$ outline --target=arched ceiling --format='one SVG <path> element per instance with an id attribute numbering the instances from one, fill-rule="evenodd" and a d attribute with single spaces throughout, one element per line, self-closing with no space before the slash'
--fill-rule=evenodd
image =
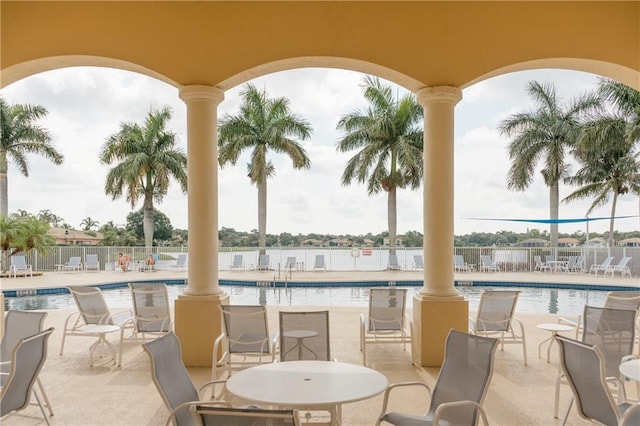
<path id="1" fill-rule="evenodd" d="M 82 65 L 110 66 L 145 73 L 174 85 L 204 84 L 226 89 L 256 76 L 285 69 L 313 66 L 329 66 L 374 73 L 415 91 L 424 86 L 446 85 L 464 87 L 488 77 L 516 70 L 546 67 L 578 69 L 609 76 L 640 90 L 640 1 L 577 1 L 513 2 L 455 1 L 368 2 L 362 1 L 269 2 L 217 1 L 183 2 L 17 1 L 3 0 L 0 4 L 2 86 L 35 73 L 65 66 Z"/>

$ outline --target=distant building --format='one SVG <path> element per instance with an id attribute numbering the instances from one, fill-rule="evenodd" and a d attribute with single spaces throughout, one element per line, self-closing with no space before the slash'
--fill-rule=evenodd
<path id="1" fill-rule="evenodd" d="M 302 241 L 302 245 L 305 246 L 321 247 L 323 246 L 323 242 L 322 240 L 312 239 L 306 239 Z"/>
<path id="2" fill-rule="evenodd" d="M 395 240 L 395 246 L 398 247 L 402 247 L 403 245 L 403 239 L 401 236 L 397 236 Z M 390 241 L 388 237 L 385 237 L 383 240 L 383 246 L 389 246 L 389 243 Z"/>
<path id="3" fill-rule="evenodd" d="M 337 239 L 332 239 L 329 241 L 329 245 L 335 247 L 348 247 L 353 245 L 352 240 L 340 239 L 335 238 Z"/>
<path id="4" fill-rule="evenodd" d="M 51 227 L 47 233 L 54 238 L 57 245 L 100 245 L 104 238 L 103 233 L 95 232 L 95 236 L 87 234 L 86 231 L 68 229 L 57 227 Z"/>
<path id="5" fill-rule="evenodd" d="M 640 247 L 640 238 L 638 237 L 632 237 L 634 238 L 630 238 L 624 239 L 618 242 L 618 246 L 625 247 Z"/>
<path id="6" fill-rule="evenodd" d="M 595 237 L 593 238 L 588 240 L 585 244 L 585 246 L 592 247 L 606 247 L 607 243 L 605 239 L 601 237 Z"/>
<path id="7" fill-rule="evenodd" d="M 580 243 L 578 239 L 573 238 L 559 238 L 558 241 L 558 247 L 576 247 L 581 244 Z"/>
<path id="8" fill-rule="evenodd" d="M 519 246 L 524 247 L 545 247 L 549 245 L 549 242 L 546 240 L 538 238 L 529 238 L 531 239 L 524 240 L 518 243 Z"/>

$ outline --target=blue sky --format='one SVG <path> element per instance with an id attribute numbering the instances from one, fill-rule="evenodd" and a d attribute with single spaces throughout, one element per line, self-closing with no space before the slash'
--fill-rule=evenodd
<path id="1" fill-rule="evenodd" d="M 98 164 L 97 155 L 106 138 L 117 131 L 121 122 L 142 121 L 150 110 L 170 105 L 174 112 L 169 126 L 178 136 L 180 145 L 186 149 L 186 108 L 174 87 L 145 76 L 129 72 L 103 68 L 75 67 L 38 74 L 14 83 L 0 90 L 0 94 L 10 103 L 31 103 L 45 106 L 50 112 L 41 123 L 50 130 L 56 147 L 65 157 L 64 165 L 56 166 L 38 156 L 29 156 L 30 176 L 25 179 L 11 164 L 9 168 L 9 213 L 21 209 L 34 213 L 47 208 L 76 228 L 88 216 L 102 224 L 109 220 L 123 225 L 131 208 L 124 199 L 113 200 L 104 194 L 104 182 L 108 167 Z M 276 73 L 250 81 L 273 97 L 287 96 L 294 112 L 311 123 L 314 131 L 311 138 L 302 142 L 312 162 L 311 170 L 294 170 L 286 157 L 271 155 L 277 174 L 268 184 L 267 232 L 354 234 L 377 233 L 387 229 L 386 194 L 369 197 L 363 185 L 341 186 L 339 178 L 350 155 L 336 153 L 335 146 L 340 137 L 334 126 L 341 116 L 365 105 L 361 89 L 363 74 L 345 70 L 307 68 Z M 513 113 L 534 108 L 526 93 L 526 85 L 531 80 L 553 83 L 563 101 L 595 88 L 597 76 L 576 71 L 538 70 L 507 74 L 478 83 L 464 90 L 462 100 L 456 108 L 455 143 L 455 233 L 508 231 L 525 232 L 528 228 L 549 229 L 541 225 L 469 220 L 474 217 L 548 218 L 548 191 L 538 173 L 533 185 L 525 192 L 511 192 L 506 189 L 506 177 L 509 165 L 506 148 L 509 141 L 497 132 L 498 123 Z M 257 192 L 246 176 L 246 154 L 235 167 L 226 167 L 219 172 L 219 226 L 245 231 L 257 228 Z M 398 195 L 398 232 L 422 231 L 422 191 L 401 190 Z M 157 208 L 167 214 L 175 227 L 187 228 L 187 199 L 173 183 L 169 193 Z M 218 116 L 237 113 L 242 85 L 227 91 Z M 584 201 L 560 205 L 560 218 L 583 217 L 591 202 Z M 616 215 L 639 215 L 639 201 L 637 196 L 625 195 L 620 198 Z M 616 229 L 622 231 L 638 230 L 640 226 L 636 218 L 616 220 Z M 590 223 L 590 232 L 602 232 L 608 229 L 608 220 Z M 584 231 L 584 224 L 560 225 L 560 232 Z M 594 212 L 591 216 L 610 216 L 610 203 Z M 561 197 L 568 195 L 574 188 L 561 186 Z M 398 95 L 405 91 L 397 86 Z"/>

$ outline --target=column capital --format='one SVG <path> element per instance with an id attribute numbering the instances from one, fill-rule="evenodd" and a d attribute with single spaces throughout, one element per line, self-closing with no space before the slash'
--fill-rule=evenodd
<path id="1" fill-rule="evenodd" d="M 426 87 L 419 89 L 416 93 L 417 100 L 421 106 L 425 107 L 427 104 L 435 102 L 448 102 L 455 106 L 462 98 L 462 91 L 458 87 L 448 86 L 437 86 L 435 87 Z"/>
<path id="2" fill-rule="evenodd" d="M 195 100 L 207 100 L 215 102 L 216 105 L 220 104 L 224 99 L 224 91 L 218 87 L 202 85 L 189 85 L 185 86 L 181 86 L 179 90 L 179 97 L 186 103 Z"/>

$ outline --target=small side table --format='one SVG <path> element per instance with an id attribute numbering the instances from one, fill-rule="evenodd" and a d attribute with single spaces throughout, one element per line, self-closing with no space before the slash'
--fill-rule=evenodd
<path id="1" fill-rule="evenodd" d="M 92 344 L 89 349 L 90 359 L 90 366 L 92 367 L 94 364 L 94 354 L 97 349 L 101 346 L 105 345 L 110 349 L 113 354 L 113 360 L 117 365 L 117 353 L 115 348 L 106 338 L 106 334 L 119 331 L 120 327 L 113 325 L 87 325 L 81 328 L 83 333 L 90 335 L 94 335 L 98 337 L 97 341 Z"/>
<path id="2" fill-rule="evenodd" d="M 544 323 L 542 324 L 538 324 L 537 328 L 548 331 L 552 333 L 550 337 L 546 339 L 539 344 L 538 357 L 540 359 L 541 348 L 543 344 L 549 341 L 549 346 L 547 349 L 547 363 L 550 363 L 550 353 L 552 344 L 555 340 L 555 336 L 560 332 L 565 332 L 572 331 L 575 327 L 569 325 L 554 323 Z"/>

